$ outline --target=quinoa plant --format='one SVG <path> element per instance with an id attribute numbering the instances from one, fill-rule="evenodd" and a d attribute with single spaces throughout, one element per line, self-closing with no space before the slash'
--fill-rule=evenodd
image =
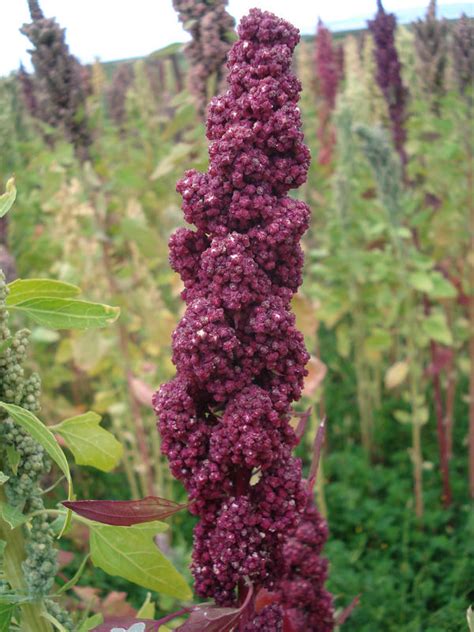
<path id="1" fill-rule="evenodd" d="M 120 65 L 114 73 L 111 83 L 107 91 L 107 97 L 108 111 L 109 115 L 115 124 L 122 130 L 126 115 L 126 101 L 127 91 L 133 83 L 134 75 L 132 65 L 125 63 Z"/>
<path id="2" fill-rule="evenodd" d="M 447 37 L 448 27 L 446 21 L 437 19 L 436 14 L 436 0 L 431 0 L 424 20 L 419 20 L 414 23 L 414 29 L 415 37 L 414 42 L 417 55 L 417 68 L 425 96 L 431 100 L 434 111 L 439 113 L 439 100 L 445 92 L 445 70 L 447 58 Z"/>
<path id="3" fill-rule="evenodd" d="M 463 14 L 454 27 L 452 31 L 452 43 L 451 50 L 452 54 L 455 78 L 460 92 L 464 95 L 472 91 L 474 71 L 474 20 Z"/>
<path id="4" fill-rule="evenodd" d="M 375 18 L 367 23 L 372 34 L 374 42 L 374 56 L 377 66 L 376 78 L 387 103 L 394 143 L 403 165 L 408 161 L 405 149 L 406 134 L 405 125 L 408 91 L 402 82 L 401 71 L 401 65 L 395 43 L 396 19 L 395 15 L 386 13 L 382 4 L 381 0 L 377 0 L 378 9 Z"/>
<path id="5" fill-rule="evenodd" d="M 309 164 L 309 152 L 303 141 L 298 100 L 300 85 L 290 68 L 293 50 L 300 37 L 295 27 L 271 14 L 254 9 L 239 23 L 239 40 L 228 53 L 229 90 L 209 103 L 207 126 L 210 162 L 208 172 L 188 171 L 178 185 L 185 217 L 197 230 L 181 228 L 170 239 L 170 262 L 183 279 L 186 311 L 173 335 L 173 360 L 177 369 L 176 377 L 159 389 L 154 399 L 163 451 L 169 459 L 171 471 L 184 485 L 190 496 L 190 510 L 200 518 L 195 530 L 192 569 L 198 596 L 215 599 L 218 605 L 242 605 L 262 588 L 273 589 L 286 570 L 284 539 L 291 536 L 308 507 L 309 492 L 301 477 L 301 463 L 291 453 L 298 440 L 290 424 L 291 404 L 300 398 L 308 355 L 288 304 L 301 283 L 303 256 L 299 242 L 309 223 L 309 208 L 302 202 L 287 196 L 289 190 L 303 184 Z M 255 615 L 253 607 L 245 607 L 238 630 L 281 630 L 286 608 L 297 597 L 288 595 L 288 602 L 271 603 Z M 327 608 L 320 611 L 317 630 L 332 629 L 331 599 L 320 597 Z M 323 587 L 316 583 L 314 589 L 319 596 Z"/>
<path id="6" fill-rule="evenodd" d="M 190 91 L 194 95 L 200 116 L 204 117 L 205 109 L 210 97 L 216 94 L 225 83 L 225 69 L 226 57 L 233 39 L 234 20 L 226 11 L 227 0 L 173 0 L 173 5 L 185 29 L 190 33 L 192 40 L 186 47 L 186 55 L 190 64 L 189 83 Z"/>
<path id="7" fill-rule="evenodd" d="M 80 62 L 70 53 L 65 40 L 65 32 L 53 18 L 45 18 L 37 0 L 28 0 L 32 23 L 22 25 L 21 32 L 28 37 L 33 46 L 30 52 L 35 74 L 34 82 L 40 118 L 54 128 L 62 128 L 67 138 L 74 146 L 78 157 L 82 160 L 89 158 L 89 148 L 92 141 L 86 118 L 86 94 Z"/>
<path id="8" fill-rule="evenodd" d="M 341 63 L 329 29 L 319 19 L 317 30 L 315 45 L 315 55 L 316 69 L 319 91 L 321 96 L 322 102 L 319 108 L 319 126 L 318 135 L 321 145 L 318 159 L 321 164 L 326 164 L 330 162 L 335 142 L 335 132 L 333 127 L 330 122 L 331 114 L 335 108 L 338 86 L 341 76 Z"/>

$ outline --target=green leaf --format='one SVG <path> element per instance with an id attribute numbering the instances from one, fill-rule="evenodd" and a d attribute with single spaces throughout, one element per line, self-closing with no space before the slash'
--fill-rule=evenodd
<path id="1" fill-rule="evenodd" d="M 433 290 L 433 284 L 430 272 L 424 272 L 420 271 L 412 273 L 408 276 L 408 282 L 410 286 L 419 291 L 428 293 Z"/>
<path id="2" fill-rule="evenodd" d="M 57 329 L 86 329 L 106 326 L 115 322 L 120 314 L 120 308 L 101 304 L 64 298 L 56 298 L 43 297 L 27 299 L 10 307 L 24 313 L 42 326 Z"/>
<path id="3" fill-rule="evenodd" d="M 15 201 L 17 192 L 15 185 L 15 179 L 12 177 L 7 181 L 6 186 L 6 192 L 0 195 L 0 218 L 6 215 L 12 206 Z"/>
<path id="4" fill-rule="evenodd" d="M 164 556 L 153 541 L 156 533 L 164 531 L 167 527 L 164 523 L 158 522 L 145 523 L 128 527 L 118 527 L 89 522 L 91 530 L 90 537 L 90 549 L 94 565 L 101 568 L 108 574 L 118 576 L 148 589 L 184 600 L 190 599 L 192 595 L 191 591 L 183 577 Z"/>
<path id="5" fill-rule="evenodd" d="M 13 446 L 7 446 L 6 450 L 7 456 L 7 461 L 9 466 L 12 470 L 14 475 L 16 476 L 18 471 L 18 467 L 21 459 L 21 456 Z"/>
<path id="6" fill-rule="evenodd" d="M 15 604 L 8 604 L 10 603 L 2 604 L 0 602 L 0 632 L 9 632 L 10 628 L 10 625 L 13 614 L 15 608 Z"/>
<path id="7" fill-rule="evenodd" d="M 43 612 L 41 615 L 44 619 L 50 622 L 58 632 L 67 632 L 66 628 L 57 620 L 54 616 L 47 612 Z"/>
<path id="8" fill-rule="evenodd" d="M 9 291 L 6 301 L 7 306 L 10 307 L 31 298 L 71 298 L 80 294 L 80 288 L 74 285 L 55 280 L 43 279 L 17 279 L 8 285 Z"/>
<path id="9" fill-rule="evenodd" d="M 137 619 L 141 618 L 146 619 L 153 619 L 155 616 L 155 604 L 151 600 L 151 594 L 149 591 L 144 602 L 138 611 L 136 615 Z"/>
<path id="10" fill-rule="evenodd" d="M 52 432 L 31 412 L 16 405 L 0 402 L 0 406 L 7 412 L 14 422 L 21 426 L 25 430 L 43 447 L 51 458 L 58 465 L 68 481 L 68 499 L 72 498 L 72 481 L 68 463 L 63 451 L 57 442 Z"/>
<path id="11" fill-rule="evenodd" d="M 2 485 L 9 480 L 10 477 L 4 474 L 4 472 L 0 471 L 0 485 Z"/>
<path id="12" fill-rule="evenodd" d="M 6 547 L 7 543 L 5 540 L 1 540 L 0 538 L 0 559 L 2 558 Z"/>
<path id="13" fill-rule="evenodd" d="M 78 465 L 92 466 L 104 472 L 110 472 L 120 461 L 123 454 L 123 447 L 111 433 L 100 426 L 101 417 L 97 413 L 90 411 L 81 415 L 67 419 L 53 427 L 53 431 L 61 435 L 72 452 L 75 460 Z"/>
<path id="14" fill-rule="evenodd" d="M 104 619 L 103 620 L 103 615 L 100 613 L 87 618 L 80 626 L 76 632 L 89 632 L 99 625 L 103 623 Z"/>
<path id="15" fill-rule="evenodd" d="M 434 311 L 422 321 L 422 329 L 432 340 L 448 346 L 453 343 L 452 333 L 451 332 L 444 313 L 440 311 Z"/>
<path id="16" fill-rule="evenodd" d="M 9 525 L 12 530 L 25 523 L 28 521 L 28 516 L 25 515 L 18 507 L 12 506 L 4 502 L 0 502 L 0 515 L 1 519 Z"/>
<path id="17" fill-rule="evenodd" d="M 469 632 L 474 632 L 474 611 L 471 605 L 469 607 L 466 614 L 469 630 Z"/>
<path id="18" fill-rule="evenodd" d="M 457 290 L 453 284 L 448 280 L 440 273 L 440 272 L 436 271 L 432 273 L 431 277 L 433 284 L 432 290 L 428 293 L 431 297 L 440 299 L 445 298 L 455 298 L 457 295 Z"/>
<path id="19" fill-rule="evenodd" d="M 412 421 L 412 416 L 410 412 L 403 410 L 395 410 L 393 414 L 396 420 L 403 424 L 411 423 Z"/>

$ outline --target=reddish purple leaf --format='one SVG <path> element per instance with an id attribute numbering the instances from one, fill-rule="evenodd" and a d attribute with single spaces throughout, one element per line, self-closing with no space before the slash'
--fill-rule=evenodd
<path id="1" fill-rule="evenodd" d="M 125 501 L 95 500 L 65 501 L 62 504 L 82 517 L 101 523 L 116 526 L 126 526 L 158 520 L 162 520 L 187 507 L 187 504 L 181 504 L 158 497 L 149 496 L 138 500 Z"/>
<path id="2" fill-rule="evenodd" d="M 321 452 L 325 434 L 325 423 L 326 419 L 324 418 L 321 423 L 317 431 L 316 437 L 314 442 L 313 451 L 313 456 L 308 479 L 308 485 L 310 489 L 313 489 L 316 479 L 319 465 Z"/>
<path id="3" fill-rule="evenodd" d="M 202 604 L 191 609 L 191 614 L 187 621 L 176 629 L 178 632 L 230 632 L 235 626 L 250 603 L 253 592 L 252 586 L 248 591 L 244 602 L 240 608 L 224 608 L 211 605 Z"/>

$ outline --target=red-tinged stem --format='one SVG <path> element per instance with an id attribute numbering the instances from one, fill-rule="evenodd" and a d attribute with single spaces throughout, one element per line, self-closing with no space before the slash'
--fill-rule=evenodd
<path id="1" fill-rule="evenodd" d="M 325 436 L 325 419 L 323 419 L 317 431 L 316 437 L 314 442 L 313 451 L 313 456 L 309 474 L 308 479 L 308 486 L 311 491 L 313 490 L 316 481 L 320 459 Z"/>
<path id="2" fill-rule="evenodd" d="M 469 343 L 469 353 L 471 369 L 470 371 L 469 394 L 469 479 L 470 495 L 473 500 L 474 498 L 474 332 L 474 293 L 469 298 L 469 318 L 471 333 Z M 473 277 L 472 284 L 473 288 L 470 292 L 474 292 L 474 279 Z M 474 277 L 474 265 L 471 274 Z"/>
<path id="3" fill-rule="evenodd" d="M 472 261 L 469 261 L 469 320 L 471 335 L 470 333 L 469 346 L 470 368 L 469 395 L 469 485 L 471 498 L 474 499 L 474 265 Z M 474 181 L 473 166 L 471 162 L 468 172 L 468 198 L 470 201 L 470 230 L 471 234 L 470 245 L 471 258 L 474 251 Z M 470 150 L 468 140 L 468 151 Z"/>
<path id="4" fill-rule="evenodd" d="M 176 612 L 169 614 L 155 622 L 160 624 L 161 625 L 159 626 L 164 625 L 170 621 L 185 614 L 187 614 L 192 610 L 189 608 L 184 608 Z"/>
<path id="5" fill-rule="evenodd" d="M 452 501 L 452 497 L 449 476 L 449 461 L 447 439 L 444 418 L 442 397 L 440 377 L 439 372 L 435 369 L 433 379 L 434 395 L 437 426 L 437 430 L 440 458 L 440 462 L 443 490 L 442 498 L 444 507 L 448 507 Z M 434 342 L 430 343 L 433 366 L 435 366 L 436 346 Z"/>
<path id="6" fill-rule="evenodd" d="M 452 500 L 449 471 L 449 454 L 445 421 L 440 374 L 437 368 L 436 355 L 436 344 L 431 340 L 430 348 L 433 370 L 433 385 L 438 442 L 440 459 L 440 467 L 443 490 L 442 496 L 443 504 L 445 508 L 451 504 Z M 431 306 L 428 298 L 424 296 L 424 313 L 428 316 L 431 310 Z"/>
<path id="7" fill-rule="evenodd" d="M 446 436 L 448 459 L 452 458 L 453 449 L 452 445 L 453 441 L 454 411 L 456 391 L 456 372 L 454 360 L 455 358 L 454 353 L 450 358 L 446 369 L 447 379 L 446 394 L 445 411 L 444 424 Z"/>

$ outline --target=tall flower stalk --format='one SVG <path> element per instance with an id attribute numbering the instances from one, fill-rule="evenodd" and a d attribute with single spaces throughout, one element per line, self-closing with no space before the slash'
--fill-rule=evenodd
<path id="1" fill-rule="evenodd" d="M 341 62 L 333 42 L 331 32 L 325 26 L 321 20 L 319 20 L 317 29 L 315 54 L 316 70 L 318 80 L 319 92 L 322 99 L 322 103 L 318 110 L 319 118 L 319 124 L 318 135 L 321 145 L 318 158 L 320 164 L 328 164 L 331 160 L 335 142 L 335 132 L 331 122 L 331 115 L 335 107 L 338 86 L 341 75 Z"/>
<path id="2" fill-rule="evenodd" d="M 190 90 L 195 98 L 199 113 L 203 118 L 208 100 L 221 89 L 225 83 L 226 72 L 225 68 L 226 58 L 233 38 L 234 20 L 226 10 L 227 0 L 214 0 L 210 3 L 206 0 L 173 0 L 173 5 L 185 29 L 190 33 L 192 40 L 187 46 L 185 52 L 190 64 L 189 83 Z"/>
<path id="3" fill-rule="evenodd" d="M 85 109 L 86 95 L 80 63 L 70 52 L 65 40 L 65 30 L 61 28 L 54 18 L 45 18 L 37 0 L 28 0 L 32 23 L 22 25 L 21 32 L 28 37 L 34 48 L 29 51 L 35 72 L 35 81 L 36 93 L 42 118 L 51 126 L 62 128 L 68 140 L 73 144 L 80 159 L 84 160 L 89 157 L 89 148 L 92 141 L 87 124 Z"/>
<path id="4" fill-rule="evenodd" d="M 452 53 L 455 79 L 461 94 L 465 95 L 472 87 L 472 79 L 474 75 L 474 21 L 463 14 L 454 27 L 452 33 Z"/>
<path id="5" fill-rule="evenodd" d="M 290 69 L 293 50 L 300 38 L 296 28 L 268 12 L 253 9 L 239 24 L 239 39 L 228 54 L 229 90 L 210 102 L 207 125 L 210 163 L 207 173 L 188 171 L 178 185 L 185 217 L 197 230 L 181 228 L 170 239 L 170 262 L 182 279 L 187 310 L 173 335 L 173 360 L 178 371 L 174 379 L 160 388 L 154 398 L 163 452 L 167 455 L 173 475 L 183 483 L 192 500 L 191 509 L 200 519 L 194 531 L 193 570 L 196 594 L 225 605 L 243 603 L 251 584 L 254 594 L 261 587 L 272 588 L 285 570 L 283 537 L 291 535 L 307 506 L 308 492 L 301 479 L 301 464 L 291 453 L 298 440 L 289 423 L 292 402 L 300 398 L 308 355 L 289 303 L 302 281 L 303 256 L 299 242 L 309 223 L 309 208 L 303 203 L 287 196 L 288 191 L 304 183 L 310 159 L 308 148 L 304 145 L 298 102 L 301 85 Z M 282 617 L 281 609 L 272 606 L 258 614 L 258 629 L 250 614 L 240 630 L 278 630 L 267 622 Z"/>
<path id="6" fill-rule="evenodd" d="M 392 135 L 395 146 L 403 165 L 408 161 L 405 149 L 406 134 L 405 125 L 408 91 L 402 82 L 401 71 L 401 66 L 395 43 L 396 19 L 395 15 L 386 13 L 382 4 L 381 0 L 377 0 L 378 9 L 374 20 L 368 22 L 369 29 L 372 34 L 375 46 L 374 55 L 377 67 L 376 79 L 387 103 L 392 130 Z"/>
<path id="7" fill-rule="evenodd" d="M 417 56 L 417 67 L 423 90 L 426 97 L 432 100 L 432 106 L 435 113 L 439 113 L 439 100 L 445 92 L 444 80 L 447 57 L 447 22 L 443 20 L 438 20 L 436 16 L 436 0 L 430 0 L 425 19 L 416 21 L 413 26 L 415 35 L 414 43 Z"/>
<path id="8" fill-rule="evenodd" d="M 15 423 L 2 409 L 0 416 L 0 469 L 7 479 L 0 487 L 0 502 L 8 504 L 26 513 L 39 512 L 32 520 L 31 528 L 27 531 L 18 526 L 14 528 L 0 515 L 0 539 L 6 542 L 4 557 L 5 576 L 0 579 L 0 592 L 12 590 L 22 591 L 27 597 L 21 607 L 22 617 L 22 629 L 26 632 L 51 632 L 52 627 L 42 616 L 48 611 L 68 630 L 72 630 L 72 621 L 65 611 L 49 597 L 57 570 L 57 559 L 51 522 L 43 512 L 43 491 L 40 486 L 42 477 L 49 471 L 51 463 L 44 449 L 28 433 Z M 29 331 L 22 329 L 12 334 L 9 328 L 9 316 L 6 306 L 8 290 L 3 273 L 0 269 L 0 338 L 2 349 L 0 353 L 0 398 L 2 402 L 12 403 L 34 413 L 39 410 L 41 384 L 38 374 L 26 375 L 23 367 L 28 349 Z"/>

